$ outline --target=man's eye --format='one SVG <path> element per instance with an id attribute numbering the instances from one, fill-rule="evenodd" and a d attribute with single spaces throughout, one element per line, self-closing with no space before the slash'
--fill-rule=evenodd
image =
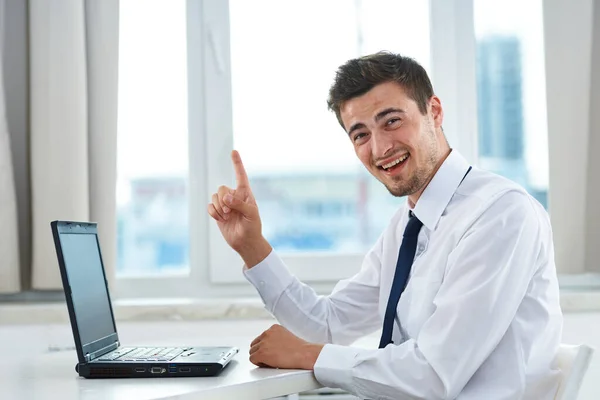
<path id="1" fill-rule="evenodd" d="M 355 142 L 366 136 L 366 133 L 359 133 L 355 135 L 353 141 Z"/>
<path id="2" fill-rule="evenodd" d="M 392 118 L 386 122 L 386 125 L 389 126 L 395 123 L 400 121 L 400 118 Z"/>

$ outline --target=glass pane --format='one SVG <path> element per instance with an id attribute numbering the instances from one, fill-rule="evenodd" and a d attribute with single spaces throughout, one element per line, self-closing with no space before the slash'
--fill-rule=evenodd
<path id="1" fill-rule="evenodd" d="M 390 217 L 403 200 L 392 197 L 382 185 L 368 174 L 354 153 L 353 146 L 332 112 L 327 110 L 326 99 L 337 68 L 351 58 L 383 50 L 398 52 L 412 57 L 429 68 L 429 10 L 427 1 L 393 0 L 362 1 L 342 0 L 315 0 L 293 1 L 263 0 L 230 0 L 234 145 L 242 155 L 261 211 L 264 234 L 276 249 L 293 252 L 312 251 L 357 252 L 369 248 L 389 222 Z M 399 23 L 400 15 L 411 15 Z"/>
<path id="2" fill-rule="evenodd" d="M 188 205 L 187 182 L 188 167 L 186 13 L 186 0 L 120 0 L 119 63 L 118 150 L 118 182 L 117 193 L 118 215 L 118 275 L 187 272 L 189 243 L 188 230 Z"/>
<path id="3" fill-rule="evenodd" d="M 488 0 L 475 0 L 474 5 L 477 57 L 478 114 L 480 166 L 505 176 L 523 186 L 546 207 L 547 205 L 548 183 L 548 153 L 542 12 L 542 0 L 521 1 L 513 0 L 500 2 Z"/>

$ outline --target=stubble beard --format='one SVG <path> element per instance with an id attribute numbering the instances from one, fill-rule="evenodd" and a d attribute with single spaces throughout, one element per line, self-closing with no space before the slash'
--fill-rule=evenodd
<path id="1" fill-rule="evenodd" d="M 383 182 L 390 194 L 396 197 L 402 197 L 412 195 L 420 190 L 429 182 L 436 167 L 438 160 L 437 150 L 435 138 L 435 130 L 430 126 L 427 133 L 429 139 L 429 143 L 425 148 L 428 154 L 427 155 L 425 164 L 417 168 L 414 173 L 410 176 L 408 180 L 404 180 L 400 177 L 393 177 L 394 182 L 390 184 Z M 412 153 L 407 161 L 410 162 L 412 157 Z"/>

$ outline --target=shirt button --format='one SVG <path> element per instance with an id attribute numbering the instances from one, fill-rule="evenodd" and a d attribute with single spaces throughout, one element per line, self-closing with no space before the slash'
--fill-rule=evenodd
<path id="1" fill-rule="evenodd" d="M 265 285 L 265 282 L 264 281 L 260 281 L 260 285 L 263 286 Z"/>
<path id="2" fill-rule="evenodd" d="M 425 246 L 423 245 L 419 245 L 418 248 L 418 252 L 421 253 L 425 250 Z"/>

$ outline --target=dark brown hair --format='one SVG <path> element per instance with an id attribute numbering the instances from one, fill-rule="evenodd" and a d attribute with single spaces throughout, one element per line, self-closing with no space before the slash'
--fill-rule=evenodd
<path id="1" fill-rule="evenodd" d="M 429 100 L 434 93 L 430 80 L 424 68 L 418 63 L 414 59 L 385 51 L 349 60 L 337 69 L 334 82 L 330 89 L 327 103 L 330 110 L 334 111 L 339 122 L 343 126 L 340 114 L 340 109 L 343 103 L 353 98 L 363 95 L 379 84 L 394 81 L 403 87 L 409 97 L 417 103 L 419 110 L 423 115 L 427 113 L 427 105 Z"/>

